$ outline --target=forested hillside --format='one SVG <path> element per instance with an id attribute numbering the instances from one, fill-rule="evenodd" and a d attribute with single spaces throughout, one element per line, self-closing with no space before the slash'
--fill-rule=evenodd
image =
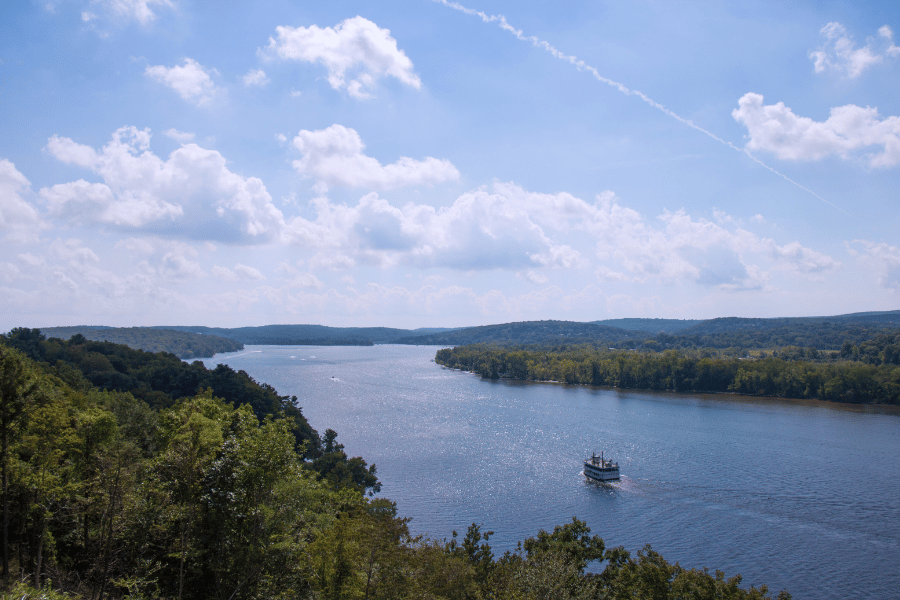
<path id="1" fill-rule="evenodd" d="M 71 340 L 47 339 L 37 330 L 17 329 L 0 338 L 0 424 L 3 518 L 2 599 L 112 598 L 245 599 L 284 598 L 321 599 L 574 599 L 690 598 L 699 599 L 766 599 L 767 589 L 740 589 L 740 579 L 670 564 L 648 547 L 633 556 L 620 547 L 607 550 L 604 541 L 577 519 L 524 541 L 517 552 L 495 557 L 489 545 L 490 532 L 472 524 L 463 536 L 441 541 L 413 537 L 391 501 L 366 495 L 380 490 L 374 471 L 362 458 L 348 458 L 331 429 L 320 438 L 308 425 L 294 402 L 243 374 L 221 366 L 210 372 L 198 362 L 187 366 L 171 354 L 152 354 L 75 335 Z"/>
<path id="2" fill-rule="evenodd" d="M 685 320 L 653 318 L 623 318 L 619 319 L 610 319 L 593 322 L 600 325 L 619 328 L 632 331 L 639 331 L 652 334 L 665 333 L 673 334 L 674 333 L 701 322 L 698 320 Z"/>
<path id="3" fill-rule="evenodd" d="M 900 335 L 879 334 L 862 350 L 846 342 L 841 352 L 821 354 L 813 348 L 787 347 L 763 357 L 725 356 L 706 350 L 697 351 L 667 350 L 660 352 L 599 349 L 588 345 L 560 347 L 506 347 L 476 344 L 444 349 L 437 352 L 435 362 L 447 367 L 470 371 L 490 379 L 503 378 L 679 392 L 722 392 L 801 399 L 819 399 L 838 402 L 900 404 Z"/>
<path id="4" fill-rule="evenodd" d="M 544 321 L 518 322 L 467 328 L 426 335 L 410 336 L 398 339 L 396 343 L 431 345 L 451 345 L 485 343 L 508 345 L 533 344 L 588 343 L 608 344 L 633 339 L 641 339 L 647 335 L 645 332 L 630 331 L 593 323 L 548 320 Z"/>
<path id="5" fill-rule="evenodd" d="M 377 327 L 331 327 L 319 325 L 268 325 L 256 327 L 215 328 L 196 326 L 174 326 L 169 328 L 174 330 L 225 337 L 245 344 L 264 345 L 372 345 L 378 343 L 395 343 L 398 338 L 417 334 L 411 330 Z"/>
<path id="6" fill-rule="evenodd" d="M 74 335 L 79 334 L 90 340 L 111 342 L 150 352 L 169 352 L 182 359 L 201 358 L 211 357 L 217 353 L 237 351 L 243 349 L 243 344 L 235 340 L 213 335 L 206 335 L 169 329 L 142 327 L 119 328 L 75 326 L 76 327 L 61 327 L 43 328 L 42 332 L 48 337 L 67 339 Z"/>
<path id="7" fill-rule="evenodd" d="M 364 345 L 387 344 L 436 345 L 447 346 L 482 343 L 502 345 L 530 345 L 590 344 L 596 347 L 623 347 L 634 349 L 703 348 L 771 349 L 786 346 L 797 346 L 828 350 L 839 349 L 846 341 L 859 347 L 878 333 L 900 332 L 900 311 L 819 317 L 754 319 L 732 317 L 703 320 L 647 319 L 618 319 L 585 323 L 553 320 L 508 323 L 464 328 L 423 328 L 412 330 L 382 327 L 333 327 L 318 325 L 270 325 L 253 327 L 221 328 L 198 326 L 174 326 L 143 328 L 77 327 L 53 328 L 44 331 L 50 336 L 67 339 L 78 332 L 91 340 L 106 340 L 149 351 L 169 351 L 182 358 L 209 357 L 216 352 L 235 351 L 243 344 L 264 345 Z"/>
<path id="8" fill-rule="evenodd" d="M 612 347 L 655 351 L 667 349 L 702 349 L 769 350 L 792 346 L 822 350 L 837 350 L 847 343 L 860 347 L 868 345 L 877 335 L 900 333 L 900 311 L 886 313 L 864 313 L 832 317 L 772 319 L 721 318 L 702 321 L 685 321 L 646 319 L 623 319 L 605 322 L 584 323 L 561 321 L 532 321 L 458 329 L 436 334 L 400 338 L 396 343 L 453 345 L 488 344 L 507 346 L 552 346 L 586 344 L 599 348 Z M 631 330 L 611 326 L 606 323 L 634 326 Z"/>

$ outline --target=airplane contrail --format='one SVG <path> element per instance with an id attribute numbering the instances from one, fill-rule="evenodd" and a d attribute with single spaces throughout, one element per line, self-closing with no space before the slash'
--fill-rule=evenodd
<path id="1" fill-rule="evenodd" d="M 640 91 L 631 89 L 619 82 L 602 76 L 598 70 L 575 56 L 565 54 L 546 41 L 533 36 L 526 36 L 523 31 L 511 26 L 503 15 L 488 15 L 481 11 L 465 7 L 457 2 L 448 0 L 432 0 L 448 7 L 472 16 L 476 16 L 486 23 L 497 23 L 500 28 L 510 33 L 520 40 L 531 43 L 533 46 L 544 50 L 556 58 L 575 66 L 580 71 L 587 71 L 597 80 L 614 88 L 623 94 L 637 97 L 654 108 L 726 146 L 745 155 L 759 165 L 782 178 L 797 187 L 807 192 L 823 202 L 850 216 L 847 211 L 768 165 L 750 153 L 747 149 L 739 147 L 732 143 L 697 125 L 690 120 L 679 115 Z"/>

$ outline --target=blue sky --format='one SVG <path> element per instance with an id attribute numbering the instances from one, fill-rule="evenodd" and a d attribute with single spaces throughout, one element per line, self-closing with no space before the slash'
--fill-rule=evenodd
<path id="1" fill-rule="evenodd" d="M 900 76 L 900 6 L 895 2 L 477 2 L 192 2 L 185 0 L 49 0 L 6 4 L 0 9 L 0 329 L 78 324 L 239 326 L 278 323 L 316 323 L 335 326 L 461 326 L 536 319 L 594 320 L 624 317 L 686 318 L 799 316 L 896 309 L 900 284 Z"/>

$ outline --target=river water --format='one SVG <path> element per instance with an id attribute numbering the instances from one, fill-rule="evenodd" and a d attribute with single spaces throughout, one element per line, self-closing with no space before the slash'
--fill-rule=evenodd
<path id="1" fill-rule="evenodd" d="M 359 455 L 376 465 L 383 495 L 397 502 L 400 515 L 412 518 L 411 531 L 442 540 L 476 522 L 495 532 L 490 541 L 496 555 L 515 548 L 517 542 L 578 516 L 611 547 L 620 545 L 633 552 L 649 544 L 672 563 L 742 575 L 744 585 L 768 584 L 771 594 L 785 588 L 797 599 L 900 598 L 900 414 L 813 403 L 714 395 L 666 394 L 559 385 L 485 381 L 470 374 L 444 369 L 432 362 L 437 347 L 383 345 L 371 347 L 249 346 L 242 352 L 218 355 L 204 362 L 209 366 L 224 363 L 297 398 L 312 426 L 321 433 L 332 427 L 351 456 Z M 584 480 L 581 459 L 601 450 L 620 464 L 622 480 L 601 485 Z"/>

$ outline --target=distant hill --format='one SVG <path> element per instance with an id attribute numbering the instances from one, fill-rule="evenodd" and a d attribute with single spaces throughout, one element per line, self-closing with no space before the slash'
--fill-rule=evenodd
<path id="1" fill-rule="evenodd" d="M 564 321 L 530 321 L 456 329 L 434 334 L 402 337 L 392 343 L 454 346 L 479 343 L 506 345 L 562 345 L 566 344 L 619 345 L 623 347 L 659 349 L 686 347 L 726 348 L 730 347 L 763 348 L 794 346 L 822 349 L 837 349 L 844 343 L 863 344 L 877 334 L 900 331 L 900 310 L 819 317 L 765 318 L 758 319 L 731 317 L 703 320 L 647 319 L 617 319 L 585 323 Z"/>
<path id="2" fill-rule="evenodd" d="M 254 327 L 224 328 L 214 328 L 198 326 L 167 326 L 166 329 L 209 335 L 216 335 L 250 345 L 367 345 L 389 343 L 397 343 L 398 338 L 414 336 L 415 332 L 411 330 L 380 327 L 361 328 L 357 327 L 333 327 L 306 324 L 308 325 L 270 325 Z"/>
<path id="3" fill-rule="evenodd" d="M 675 333 L 676 338 L 692 341 L 693 345 L 703 347 L 724 347 L 733 346 L 756 347 L 772 347 L 795 346 L 823 349 L 836 349 L 846 342 L 858 344 L 880 333 L 900 331 L 900 311 L 878 313 L 861 313 L 824 317 L 811 317 L 756 319 L 729 317 L 702 321 Z"/>
<path id="4" fill-rule="evenodd" d="M 114 328 L 91 326 L 43 329 L 46 335 L 67 338 L 81 332 L 87 339 L 112 341 L 151 351 L 166 350 L 186 358 L 208 356 L 210 341 L 223 338 L 236 345 L 227 350 L 214 346 L 217 352 L 239 349 L 243 345 L 358 345 L 393 344 L 455 346 L 478 343 L 505 345 L 561 345 L 588 344 L 600 347 L 606 345 L 626 348 L 660 350 L 668 348 L 778 348 L 788 346 L 833 350 L 848 342 L 857 345 L 866 343 L 879 333 L 900 331 L 900 310 L 827 316 L 776 318 L 752 318 L 730 317 L 702 320 L 625 318 L 590 322 L 559 321 L 555 320 L 516 322 L 464 328 L 421 328 L 413 330 L 383 327 L 334 327 L 307 324 L 228 328 L 197 326 L 162 326 L 150 328 Z M 170 331 L 167 337 L 152 338 L 150 331 Z M 172 338 L 176 331 L 189 337 Z"/>
<path id="5" fill-rule="evenodd" d="M 159 328 L 144 327 L 116 328 L 101 326 L 76 326 L 72 327 L 51 327 L 41 328 L 41 332 L 48 338 L 54 337 L 66 340 L 78 334 L 91 341 L 107 341 L 150 352 L 169 352 L 183 359 L 212 357 L 216 353 L 237 351 L 243 349 L 242 343 L 224 337 Z"/>
<path id="6" fill-rule="evenodd" d="M 702 323 L 698 320 L 689 320 L 646 318 L 623 318 L 621 319 L 611 319 L 591 322 L 592 323 L 634 331 L 640 331 L 655 334 L 662 333 L 674 333 L 685 329 L 695 324 Z"/>
<path id="7" fill-rule="evenodd" d="M 508 345 L 517 345 L 536 344 L 541 345 L 556 344 L 613 343 L 627 339 L 646 337 L 646 332 L 630 331 L 601 324 L 551 320 L 542 321 L 518 322 L 458 329 L 434 334 L 405 337 L 399 339 L 394 343 L 407 344 L 436 345 L 458 345 L 478 343 L 488 343 Z"/>

